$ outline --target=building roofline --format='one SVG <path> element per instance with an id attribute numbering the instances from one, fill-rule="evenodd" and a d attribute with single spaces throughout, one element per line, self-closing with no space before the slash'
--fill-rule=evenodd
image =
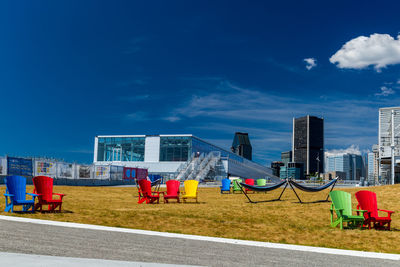
<path id="1" fill-rule="evenodd" d="M 265 168 L 270 169 L 269 167 L 262 165 L 252 160 L 249 160 L 226 149 L 222 148 L 219 146 L 211 143 L 192 134 L 161 134 L 157 135 L 103 135 L 95 136 L 95 138 L 114 138 L 123 137 L 121 138 L 128 137 L 145 137 L 149 136 L 149 137 L 153 136 L 168 137 L 176 137 L 180 136 L 185 137 L 192 137 L 197 139 L 203 142 L 216 147 L 228 153 L 233 154 L 241 158 L 246 161 L 248 161 L 254 164 L 261 166 Z"/>
<path id="2" fill-rule="evenodd" d="M 95 137 L 102 138 L 110 138 L 127 137 L 145 137 L 149 136 L 149 137 L 153 136 L 168 137 L 173 137 L 182 136 L 189 137 L 194 136 L 191 134 L 162 134 L 158 135 L 99 135 Z"/>
<path id="3" fill-rule="evenodd" d="M 400 107 L 386 107 L 382 108 L 379 108 L 379 110 L 390 109 L 400 109 Z"/>

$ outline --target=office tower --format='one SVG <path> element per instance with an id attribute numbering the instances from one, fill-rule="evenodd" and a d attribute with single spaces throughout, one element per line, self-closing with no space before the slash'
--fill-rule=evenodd
<path id="1" fill-rule="evenodd" d="M 378 175 L 379 169 L 379 149 L 377 144 L 376 144 L 372 146 L 372 152 L 369 152 L 368 155 L 368 167 L 367 165 L 368 173 L 367 175 L 369 183 L 374 185 L 378 183 L 379 181 L 378 182 L 379 173 Z"/>
<path id="2" fill-rule="evenodd" d="M 281 152 L 281 162 L 283 162 L 284 166 L 288 167 L 288 163 L 292 161 L 292 151 L 284 151 L 286 152 Z"/>
<path id="3" fill-rule="evenodd" d="M 275 161 L 271 163 L 271 168 L 273 172 L 273 175 L 279 177 L 280 177 L 280 170 L 281 166 L 284 166 L 284 163 L 279 161 Z"/>
<path id="4" fill-rule="evenodd" d="M 337 172 L 345 172 L 347 180 L 358 180 L 362 177 L 363 171 L 363 160 L 361 155 L 346 153 L 335 153 L 337 154 L 328 153 L 325 158 L 326 170 L 327 173 L 336 171 Z"/>
<path id="5" fill-rule="evenodd" d="M 396 182 L 400 182 L 400 167 L 397 163 L 400 158 L 400 107 L 390 107 L 386 108 L 379 108 L 379 129 L 378 133 L 379 149 L 378 147 L 379 155 L 379 172 L 380 180 L 385 183 L 393 184 Z"/>
<path id="6" fill-rule="evenodd" d="M 287 168 L 287 177 L 290 178 L 298 180 L 299 179 L 304 179 L 304 164 L 302 163 L 289 162 Z"/>
<path id="7" fill-rule="evenodd" d="M 324 153 L 324 123 L 323 118 L 320 118 L 313 116 L 308 115 L 303 117 L 293 119 L 292 154 L 292 161 L 298 163 L 303 163 L 307 175 L 319 172 L 319 173 L 323 172 L 324 162 L 323 151 Z"/>
<path id="8" fill-rule="evenodd" d="M 252 160 L 252 147 L 249 138 L 248 133 L 246 133 L 236 132 L 233 141 L 232 146 L 231 148 L 232 152 L 249 160 Z"/>

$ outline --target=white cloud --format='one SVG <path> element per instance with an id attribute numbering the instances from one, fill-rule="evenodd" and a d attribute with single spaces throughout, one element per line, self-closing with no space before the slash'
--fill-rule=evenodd
<path id="1" fill-rule="evenodd" d="M 381 92 L 374 94 L 377 96 L 386 96 L 384 97 L 395 94 L 395 91 L 391 88 L 384 86 L 383 86 L 380 88 Z"/>
<path id="2" fill-rule="evenodd" d="M 356 145 L 352 144 L 350 147 L 343 149 L 334 149 L 326 151 L 325 152 L 325 156 L 331 156 L 347 154 L 352 154 L 361 155 L 361 152 L 358 145 Z"/>
<path id="3" fill-rule="evenodd" d="M 311 70 L 313 68 L 317 66 L 316 61 L 318 61 L 314 58 L 305 58 L 304 61 L 306 62 L 306 66 L 307 70 Z"/>
<path id="4" fill-rule="evenodd" d="M 181 120 L 181 118 L 177 116 L 168 116 L 162 119 L 169 121 L 170 122 L 175 122 Z"/>
<path id="5" fill-rule="evenodd" d="M 340 50 L 339 50 L 329 59 L 331 63 L 336 64 L 338 68 L 362 69 L 370 66 L 374 66 L 375 70 L 379 72 L 389 65 L 400 64 L 400 34 L 396 39 L 388 34 L 379 34 L 375 33 L 368 37 L 364 36 L 360 36 L 351 40 L 344 44 Z"/>
<path id="6" fill-rule="evenodd" d="M 133 121 L 145 121 L 151 119 L 147 116 L 149 115 L 145 112 L 139 111 L 140 112 L 131 113 L 126 115 L 125 118 L 125 119 Z"/>

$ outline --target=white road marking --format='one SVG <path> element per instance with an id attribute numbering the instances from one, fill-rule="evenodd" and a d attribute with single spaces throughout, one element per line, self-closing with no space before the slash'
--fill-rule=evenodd
<path id="1" fill-rule="evenodd" d="M 320 253 L 338 255 L 351 256 L 369 258 L 392 260 L 400 261 L 400 254 L 394 254 L 370 252 L 350 250 L 328 248 L 285 244 L 265 242 L 234 239 L 223 238 L 193 235 L 162 232 L 143 230 L 113 227 L 94 225 L 76 223 L 45 220 L 0 215 L 1 220 L 30 223 L 55 226 L 74 228 L 93 230 L 97 230 L 115 232 L 126 233 L 173 238 L 221 243 L 228 244 L 240 245 L 278 249 L 292 250 L 296 251 Z"/>
<path id="2" fill-rule="evenodd" d="M 187 267 L 193 267 L 188 265 L 164 264 L 156 263 L 138 262 L 120 261 L 114 260 L 92 259 L 81 258 L 65 257 L 54 256 L 36 255 L 30 254 L 12 253 L 0 252 L 0 258 L 2 267 L 3 266 L 23 267 L 27 266 L 34 267 L 51 267 L 55 266 L 60 267 L 126 267 L 172 267 L 176 266 Z"/>

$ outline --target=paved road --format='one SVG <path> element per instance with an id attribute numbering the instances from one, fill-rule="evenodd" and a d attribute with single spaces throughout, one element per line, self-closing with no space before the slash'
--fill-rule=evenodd
<path id="1" fill-rule="evenodd" d="M 194 267 L 190 265 L 163 264 L 155 263 L 136 262 L 128 261 L 121 261 L 98 259 L 76 258 L 69 257 L 49 256 L 16 253 L 0 252 L 0 266 L 25 267 L 27 266 L 32 267 L 98 267 L 178 267 Z"/>
<path id="2" fill-rule="evenodd" d="M 141 262 L 213 266 L 345 266 L 400 266 L 400 261 L 385 260 L 309 252 L 295 251 L 284 249 L 275 249 L 232 244 L 228 244 L 206 241 L 193 240 L 136 234 L 74 228 L 8 221 L 0 220 L 0 251 L 5 252 L 83 258 L 132 261 Z"/>

